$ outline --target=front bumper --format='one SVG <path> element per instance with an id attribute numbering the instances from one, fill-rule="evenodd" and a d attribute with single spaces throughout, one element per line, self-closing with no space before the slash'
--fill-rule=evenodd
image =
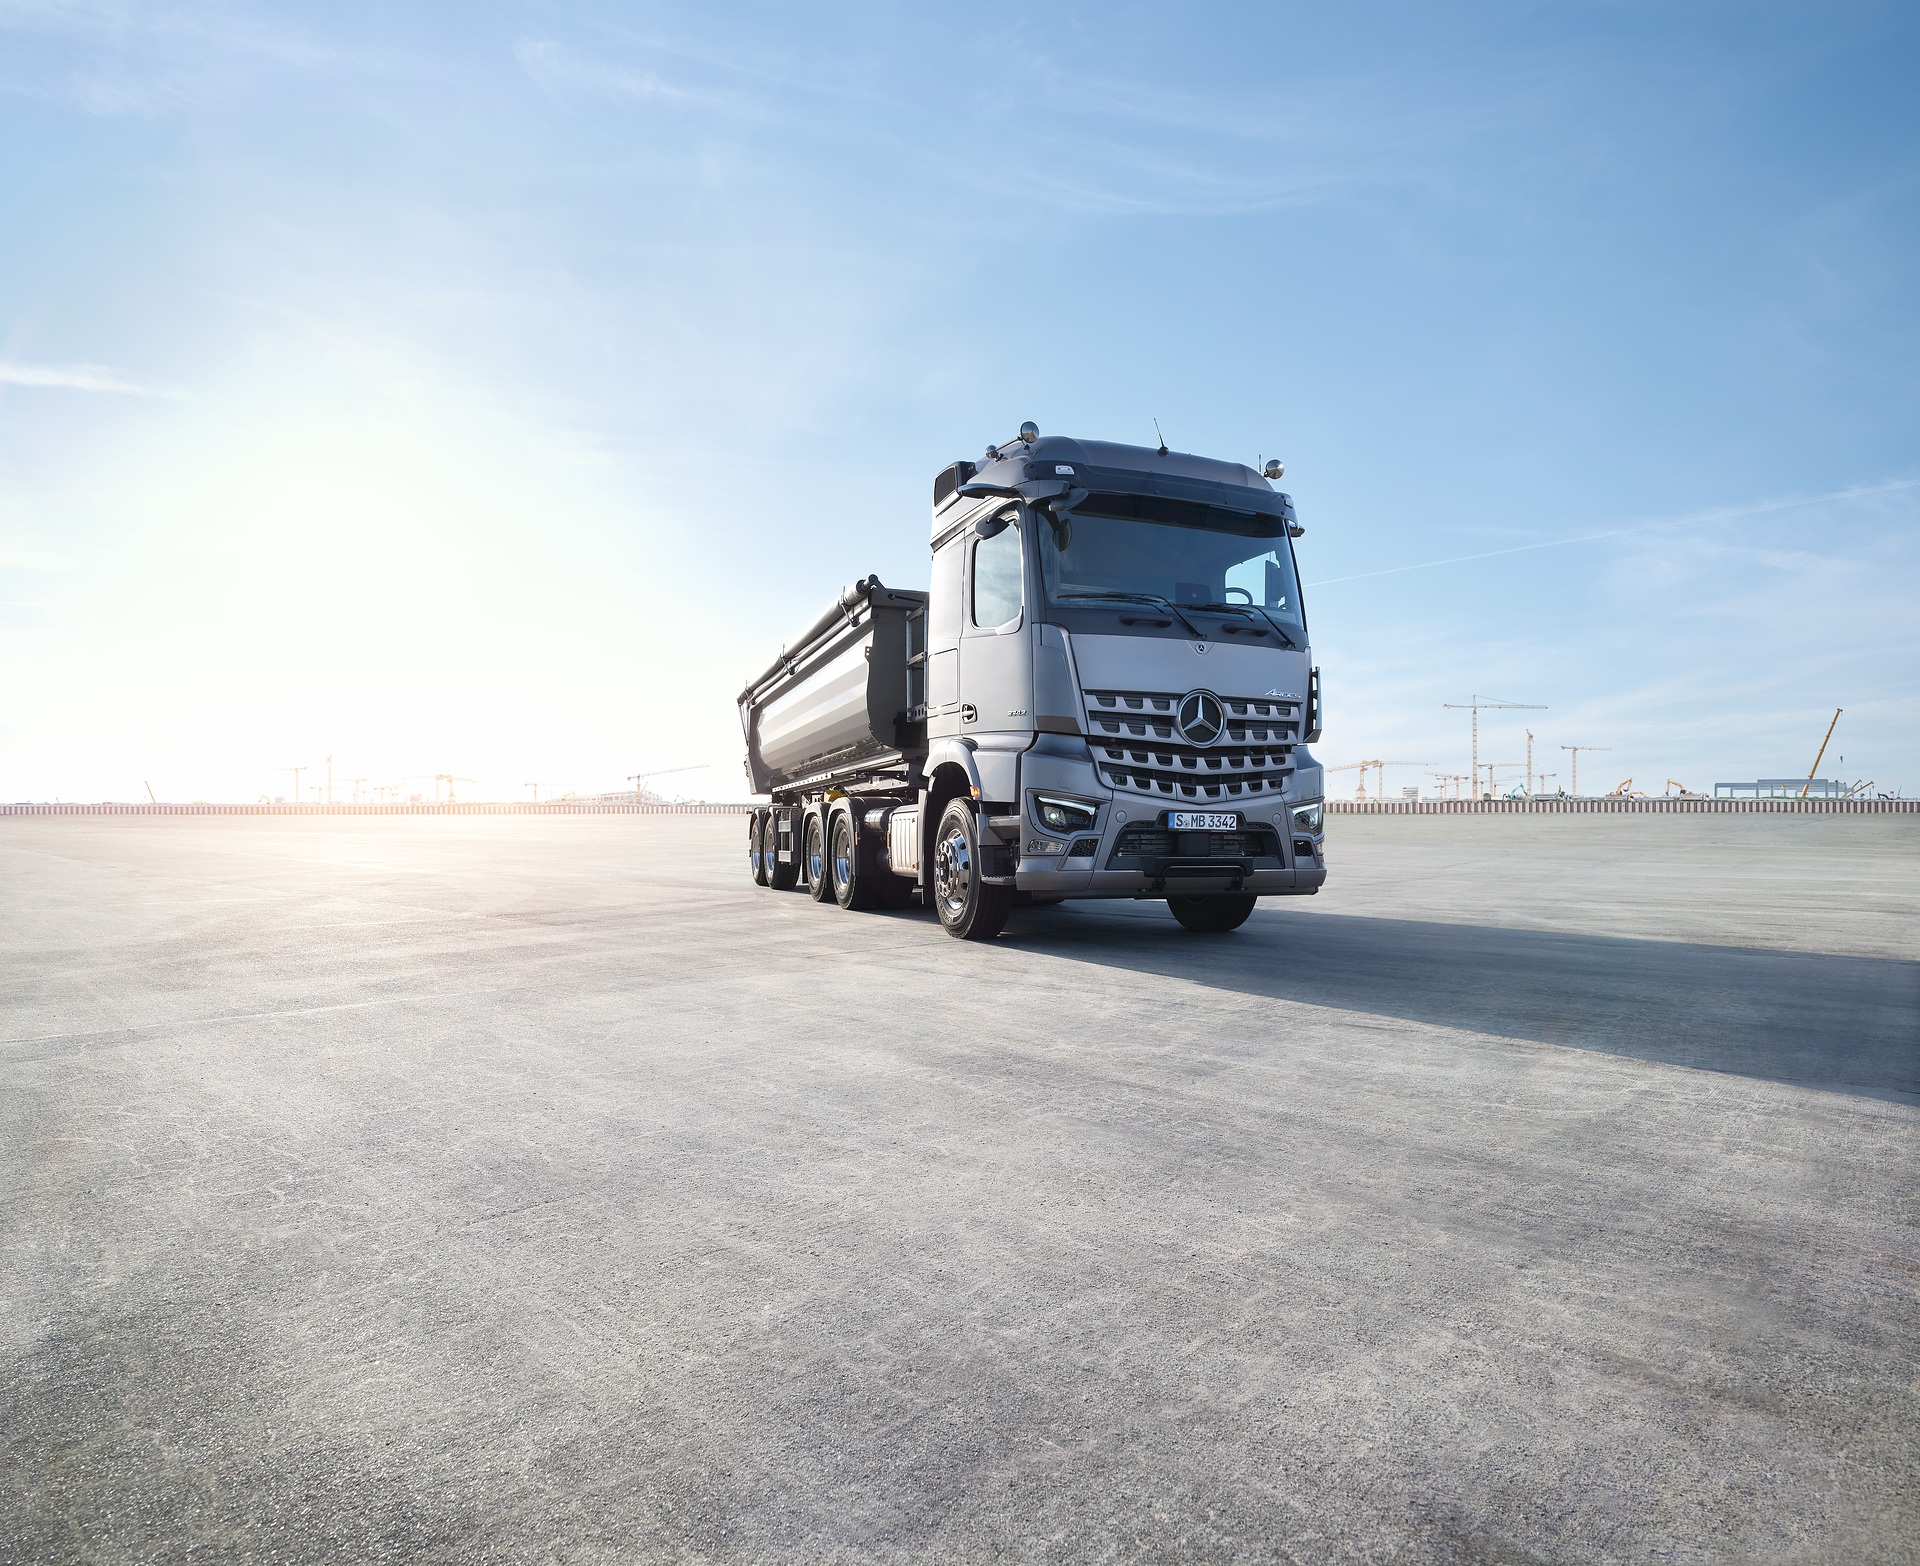
<path id="1" fill-rule="evenodd" d="M 1156 898 L 1174 895 L 1239 891 L 1262 895 L 1312 895 L 1326 880 L 1322 843 L 1294 830 L 1290 809 L 1298 800 L 1269 800 L 1238 810 L 1246 830 L 1238 834 L 1172 834 L 1159 829 L 1169 802 L 1148 794 L 1108 788 L 1094 777 L 1091 765 L 1065 756 L 1024 756 L 1021 782 L 1025 788 L 1046 788 L 1088 799 L 1104 799 L 1094 831 L 1070 834 L 1042 833 L 1024 813 L 1013 879 L 1017 889 L 1045 896 Z M 1095 844 L 1089 855 L 1036 854 L 1039 841 L 1070 839 L 1076 849 Z"/>

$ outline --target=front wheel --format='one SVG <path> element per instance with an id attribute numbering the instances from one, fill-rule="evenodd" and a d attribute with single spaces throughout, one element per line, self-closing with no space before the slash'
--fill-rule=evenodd
<path id="1" fill-rule="evenodd" d="M 1014 892 L 1010 887 L 988 884 L 981 878 L 977 820 L 967 801 L 955 800 L 947 806 L 936 834 L 933 858 L 933 899 L 942 927 L 956 939 L 989 940 L 1001 933 L 1013 904 Z"/>
<path id="2" fill-rule="evenodd" d="M 1183 927 L 1197 933 L 1221 933 L 1235 929 L 1244 924 L 1254 908 L 1257 898 L 1252 894 L 1222 894 L 1214 895 L 1174 896 L 1167 899 L 1170 910 Z"/>

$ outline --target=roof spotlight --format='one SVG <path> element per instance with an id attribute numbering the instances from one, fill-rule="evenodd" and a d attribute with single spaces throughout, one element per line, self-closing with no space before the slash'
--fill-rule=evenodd
<path id="1" fill-rule="evenodd" d="M 1278 459 L 1271 459 L 1264 465 L 1263 476 L 1270 480 L 1277 480 L 1284 476 L 1284 463 Z"/>
<path id="2" fill-rule="evenodd" d="M 1026 421 L 1021 424 L 1018 437 L 1024 444 L 1031 445 L 1039 438 L 1039 430 L 1037 424 L 1031 421 Z"/>

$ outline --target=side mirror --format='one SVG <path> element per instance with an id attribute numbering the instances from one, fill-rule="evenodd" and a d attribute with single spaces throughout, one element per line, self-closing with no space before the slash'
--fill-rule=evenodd
<path id="1" fill-rule="evenodd" d="M 980 538 L 989 539 L 998 535 L 1010 525 L 1005 517 L 996 517 L 977 524 L 975 530 Z"/>

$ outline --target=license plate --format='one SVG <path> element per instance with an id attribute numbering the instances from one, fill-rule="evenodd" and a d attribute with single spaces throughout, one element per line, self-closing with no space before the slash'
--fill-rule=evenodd
<path id="1" fill-rule="evenodd" d="M 1169 830 L 1191 830 L 1228 831 L 1237 830 L 1240 825 L 1239 814 L 1234 812 L 1222 813 L 1169 811 L 1165 820 Z"/>

